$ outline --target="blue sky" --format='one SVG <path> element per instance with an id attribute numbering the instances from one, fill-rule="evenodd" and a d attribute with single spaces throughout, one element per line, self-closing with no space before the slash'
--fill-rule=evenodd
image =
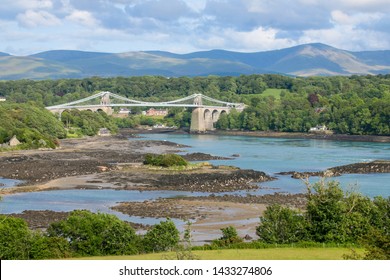
<path id="1" fill-rule="evenodd" d="M 390 0 L 206 0 L 48 0 L 2 0 L 0 7 L 0 51 L 16 55 L 26 55 L 48 50 L 68 49 L 77 50 L 109 52 L 122 52 L 146 50 L 161 50 L 182 53 L 214 49 L 224 49 L 236 51 L 251 52 L 285 48 L 306 43 L 319 42 L 352 51 L 390 49 Z"/>

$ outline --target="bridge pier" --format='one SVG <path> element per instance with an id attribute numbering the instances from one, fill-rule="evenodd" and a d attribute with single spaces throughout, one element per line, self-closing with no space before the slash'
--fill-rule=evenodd
<path id="1" fill-rule="evenodd" d="M 193 110 L 192 113 L 191 121 L 190 132 L 195 133 L 203 133 L 207 131 L 215 130 L 215 124 L 218 120 L 220 115 L 223 113 L 228 113 L 229 109 L 213 108 L 206 108 L 198 107 Z"/>
<path id="2" fill-rule="evenodd" d="M 202 108 L 195 108 L 192 112 L 190 130 L 190 132 L 198 132 L 196 133 L 205 132 L 206 130 L 206 128 L 204 118 L 204 109 Z"/>

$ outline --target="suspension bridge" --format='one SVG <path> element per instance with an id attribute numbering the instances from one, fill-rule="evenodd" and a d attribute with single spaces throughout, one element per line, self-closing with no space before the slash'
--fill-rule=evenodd
<path id="1" fill-rule="evenodd" d="M 245 108 L 245 104 L 241 103 L 233 103 L 214 99 L 199 93 L 193 94 L 187 97 L 165 102 L 154 102 L 142 101 L 131 99 L 106 91 L 100 92 L 85 98 L 63 104 L 45 107 L 48 110 L 61 116 L 62 112 L 73 109 L 94 111 L 92 112 L 102 111 L 110 115 L 114 112 L 113 108 L 118 107 L 122 108 L 127 107 L 148 107 L 153 108 L 158 107 L 162 107 L 166 108 L 173 107 L 194 108 L 192 112 L 190 132 L 203 132 L 214 129 L 215 124 L 222 114 L 228 114 L 233 109 L 234 109 L 240 112 Z"/>

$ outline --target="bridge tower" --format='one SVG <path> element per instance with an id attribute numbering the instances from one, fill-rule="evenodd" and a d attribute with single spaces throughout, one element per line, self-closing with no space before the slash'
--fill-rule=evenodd
<path id="1" fill-rule="evenodd" d="M 110 95 L 110 93 L 109 92 L 105 92 L 102 96 L 100 102 L 101 107 L 99 107 L 96 109 L 97 111 L 100 110 L 104 111 L 107 115 L 111 115 L 113 114 L 113 110 L 111 106 Z"/>
<path id="2" fill-rule="evenodd" d="M 193 104 L 199 106 L 195 108 L 192 112 L 190 130 L 190 132 L 197 133 L 201 133 L 212 130 L 215 130 L 214 124 L 218 121 L 220 115 L 224 113 L 228 113 L 230 108 L 226 108 L 207 106 L 203 106 L 202 95 L 198 94 L 194 99 Z"/>
<path id="3" fill-rule="evenodd" d="M 102 95 L 100 103 L 102 105 L 109 106 L 111 104 L 110 100 L 110 96 L 109 92 L 105 92 L 104 95 Z"/>

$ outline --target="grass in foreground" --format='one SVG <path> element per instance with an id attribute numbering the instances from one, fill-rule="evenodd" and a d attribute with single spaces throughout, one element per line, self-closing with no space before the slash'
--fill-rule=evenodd
<path id="1" fill-rule="evenodd" d="M 192 251 L 200 260 L 343 260 L 343 254 L 351 254 L 351 250 L 347 248 L 271 248 L 269 249 L 228 249 L 204 251 Z M 96 257 L 83 258 L 83 259 L 94 260 L 152 260 L 175 259 L 175 252 L 164 253 L 159 253 L 129 256 L 118 256 Z M 363 249 L 355 249 L 357 253 L 363 253 Z"/>

